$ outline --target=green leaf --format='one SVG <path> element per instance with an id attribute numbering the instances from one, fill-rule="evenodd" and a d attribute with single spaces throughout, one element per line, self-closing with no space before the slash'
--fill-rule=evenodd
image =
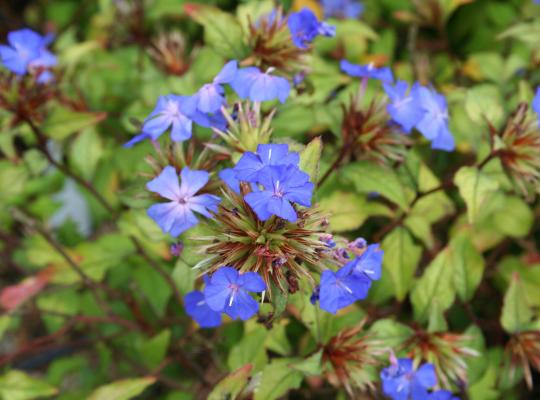
<path id="1" fill-rule="evenodd" d="M 518 273 L 521 279 L 520 281 L 529 305 L 532 307 L 540 307 L 540 263 L 533 264 L 525 263 L 524 260 L 516 256 L 507 256 L 501 261 L 497 267 L 498 271 L 497 277 L 501 282 L 501 287 L 506 290 L 512 279 L 513 274 Z"/>
<path id="2" fill-rule="evenodd" d="M 279 318 L 285 310 L 287 305 L 288 296 L 288 292 L 284 292 L 281 290 L 272 282 L 272 302 L 273 310 L 272 321 L 273 321 Z"/>
<path id="3" fill-rule="evenodd" d="M 520 277 L 518 273 L 514 273 L 507 291 L 504 297 L 501 319 L 501 324 L 506 331 L 510 333 L 515 333 L 527 328 L 527 325 L 530 324 L 533 315 L 526 297 L 526 293 L 522 285 Z"/>
<path id="4" fill-rule="evenodd" d="M 519 40 L 529 45 L 533 48 L 539 49 L 540 45 L 538 38 L 540 35 L 540 19 L 534 19 L 529 22 L 525 22 L 516 24 L 511 27 L 498 36 L 498 39 L 514 38 Z"/>
<path id="5" fill-rule="evenodd" d="M 290 368 L 291 359 L 277 359 L 268 365 L 263 369 L 260 384 L 255 390 L 254 400 L 272 400 L 277 399 L 286 394 L 289 390 L 299 388 L 303 378 L 303 374 Z"/>
<path id="6" fill-rule="evenodd" d="M 246 364 L 246 365 L 238 369 L 227 376 L 217 384 L 208 397 L 208 400 L 236 399 L 237 397 L 247 384 L 253 368 L 252 364 Z"/>
<path id="7" fill-rule="evenodd" d="M 428 323 L 428 327 L 427 331 L 431 333 L 444 332 L 448 330 L 448 326 L 444 314 L 444 310 L 439 309 L 439 303 L 435 301 L 431 308 Z"/>
<path id="8" fill-rule="evenodd" d="M 413 307 L 415 319 L 421 322 L 427 321 L 434 306 L 442 313 L 451 306 L 455 297 L 455 290 L 452 282 L 454 271 L 452 267 L 450 250 L 448 247 L 441 251 L 426 269 L 424 273 L 413 288 L 411 295 L 411 300 Z"/>
<path id="9" fill-rule="evenodd" d="M 160 333 L 145 341 L 139 345 L 139 351 L 141 355 L 141 360 L 148 368 L 152 369 L 158 367 L 158 366 L 164 358 L 167 352 L 171 336 L 171 330 L 165 329 Z"/>
<path id="10" fill-rule="evenodd" d="M 391 319 L 380 319 L 371 326 L 369 330 L 373 337 L 382 342 L 382 346 L 390 348 L 398 348 L 414 334 L 414 331 L 409 327 Z"/>
<path id="11" fill-rule="evenodd" d="M 525 201 L 520 198 L 513 196 L 505 196 L 503 201 L 502 208 L 493 213 L 493 221 L 498 231 L 507 236 L 518 238 L 526 236 L 531 229 L 534 221 L 534 211 L 529 207 Z"/>
<path id="12" fill-rule="evenodd" d="M 88 129 L 84 131 L 73 141 L 70 154 L 70 163 L 76 167 L 80 172 L 82 176 L 88 180 L 93 177 L 96 167 L 103 154 L 103 148 L 101 140 L 97 132 L 93 129 Z"/>
<path id="13" fill-rule="evenodd" d="M 299 165 L 301 170 L 307 173 L 310 177 L 310 181 L 316 184 L 318 180 L 319 168 L 319 163 L 322 151 L 322 141 L 320 137 L 316 137 L 310 142 L 300 154 L 300 160 Z"/>
<path id="14" fill-rule="evenodd" d="M 497 387 L 498 373 L 500 370 L 501 359 L 499 349 L 495 348 L 483 354 L 483 358 L 487 360 L 487 368 L 482 378 L 469 387 L 467 391 L 468 395 L 471 400 L 494 400 L 501 399 L 501 397 Z"/>
<path id="15" fill-rule="evenodd" d="M 458 188 L 461 196 L 465 201 L 467 205 L 467 212 L 469 223 L 473 224 L 475 223 L 483 205 L 487 200 L 491 194 L 499 188 L 498 182 L 486 174 L 474 167 L 461 167 L 455 175 L 454 181 Z"/>
<path id="16" fill-rule="evenodd" d="M 82 112 L 71 110 L 61 105 L 56 104 L 49 113 L 41 127 L 44 133 L 50 138 L 58 140 L 62 140 L 82 129 L 88 127 L 95 125 L 101 121 L 106 117 L 106 113 L 100 112 L 93 113 L 91 112 Z"/>
<path id="17" fill-rule="evenodd" d="M 233 347 L 230 352 L 228 358 L 227 363 L 230 370 L 235 370 L 247 364 L 253 365 L 254 371 L 260 371 L 268 362 L 268 358 L 265 347 L 263 345 L 267 336 L 267 332 L 265 328 L 259 325 L 251 324 L 246 325 L 246 331 L 240 342 Z"/>
<path id="18" fill-rule="evenodd" d="M 138 378 L 119 380 L 109 384 L 102 386 L 97 389 L 89 396 L 88 400 L 129 400 L 141 394 L 145 389 L 156 381 L 156 378 L 152 377 L 146 377 L 142 378 Z"/>
<path id="19" fill-rule="evenodd" d="M 467 90 L 465 102 L 465 109 L 473 122 L 484 125 L 488 121 L 495 126 L 499 126 L 504 116 L 504 110 L 502 104 L 501 95 L 497 86 L 488 84 L 482 84 Z"/>
<path id="20" fill-rule="evenodd" d="M 292 347 L 286 332 L 286 328 L 289 322 L 288 320 L 284 319 L 280 319 L 272 324 L 272 327 L 267 336 L 264 344 L 266 348 L 274 352 L 283 356 L 289 355 L 292 351 Z"/>
<path id="21" fill-rule="evenodd" d="M 172 291 L 170 287 L 159 273 L 153 269 L 145 262 L 138 265 L 134 266 L 132 276 L 139 287 L 141 292 L 147 299 L 158 315 L 163 316 L 166 310 L 166 306 L 172 293 Z"/>
<path id="22" fill-rule="evenodd" d="M 381 247 L 384 252 L 383 263 L 383 277 L 386 275 L 392 282 L 396 297 L 399 301 L 403 300 L 412 286 L 415 272 L 422 253 L 422 247 L 415 244 L 409 232 L 404 227 L 398 227 L 388 234 L 381 243 Z"/>
<path id="23" fill-rule="evenodd" d="M 471 300 L 476 290 L 482 279 L 485 263 L 482 254 L 474 247 L 471 236 L 465 233 L 459 235 L 453 239 L 450 244 L 450 256 L 454 271 L 453 277 L 456 291 L 460 299 L 466 302 Z"/>
<path id="24" fill-rule="evenodd" d="M 333 232 L 340 232 L 353 230 L 359 228 L 367 218 L 367 202 L 364 195 L 335 191 L 329 196 L 324 198 L 319 201 L 319 206 L 322 212 L 328 217 L 330 228 Z"/>
<path id="25" fill-rule="evenodd" d="M 375 192 L 385 197 L 399 206 L 404 210 L 409 209 L 409 202 L 412 198 L 412 194 L 408 192 L 399 179 L 395 171 L 391 169 L 366 161 L 355 162 L 342 168 L 341 175 L 347 180 L 353 183 L 356 189 L 360 193 L 370 193 Z"/>
<path id="26" fill-rule="evenodd" d="M 322 356 L 322 349 L 314 354 L 305 359 L 298 362 L 292 363 L 290 365 L 292 369 L 299 371 L 307 375 L 320 375 L 322 366 L 321 364 Z"/>
<path id="27" fill-rule="evenodd" d="M 310 291 L 303 289 L 289 296 L 290 303 L 297 307 L 300 313 L 300 318 L 302 322 L 309 330 L 318 343 L 326 343 L 332 336 L 335 328 L 334 323 L 337 319 L 332 314 L 322 310 L 317 306 L 310 303 Z"/>
<path id="28" fill-rule="evenodd" d="M 232 15 L 213 6 L 200 4 L 191 3 L 185 5 L 185 10 L 187 14 L 200 24 L 204 26 L 204 36 L 206 44 L 212 47 L 218 53 L 227 58 L 241 60 L 245 58 L 248 53 L 248 49 L 244 41 L 244 33 L 238 20 Z"/>
<path id="29" fill-rule="evenodd" d="M 52 396 L 58 393 L 57 389 L 44 381 L 34 378 L 20 371 L 12 370 L 0 377 L 0 398 L 6 400 L 28 400 Z"/>

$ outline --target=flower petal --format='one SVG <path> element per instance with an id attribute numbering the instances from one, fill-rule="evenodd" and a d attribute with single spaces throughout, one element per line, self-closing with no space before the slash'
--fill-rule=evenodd
<path id="1" fill-rule="evenodd" d="M 151 191 L 159 194 L 163 197 L 172 200 L 177 200 L 181 197 L 181 193 L 177 174 L 175 168 L 171 166 L 166 166 L 157 177 L 146 184 L 147 189 Z"/>
<path id="2" fill-rule="evenodd" d="M 184 167 L 181 172 L 181 181 L 180 192 L 182 197 L 187 196 L 192 196 L 196 193 L 202 188 L 206 185 L 209 179 L 209 174 L 207 171 L 199 170 L 192 170 L 188 167 Z"/>

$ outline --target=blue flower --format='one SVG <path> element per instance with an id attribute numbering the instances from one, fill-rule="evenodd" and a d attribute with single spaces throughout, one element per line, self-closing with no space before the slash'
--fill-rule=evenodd
<path id="1" fill-rule="evenodd" d="M 364 9 L 364 5 L 360 1 L 356 0 L 322 0 L 322 4 L 325 18 L 331 18 L 331 17 L 343 19 L 356 19 L 363 13 Z"/>
<path id="2" fill-rule="evenodd" d="M 166 203 L 161 203 L 153 205 L 148 209 L 148 214 L 161 228 L 165 233 L 169 233 L 175 237 L 198 223 L 197 217 L 195 216 L 194 211 L 206 217 L 211 218 L 209 210 L 215 212 L 220 201 L 219 197 L 209 194 L 194 195 L 205 186 L 209 179 L 209 174 L 205 171 L 190 170 L 188 167 L 184 167 L 181 172 L 181 183 L 179 186 L 179 180 L 175 169 L 171 166 L 167 166 L 163 170 L 156 178 L 146 184 L 147 189 L 158 194 L 171 201 Z"/>
<path id="3" fill-rule="evenodd" d="M 18 75 L 23 75 L 28 72 L 34 70 L 38 70 L 38 82 L 44 83 L 52 79 L 52 73 L 44 70 L 57 64 L 57 58 L 45 48 L 51 42 L 53 37 L 50 35 L 43 36 L 29 29 L 23 29 L 8 33 L 8 40 L 9 46 L 4 45 L 0 45 L 0 59 L 6 68 Z"/>
<path id="4" fill-rule="evenodd" d="M 447 390 L 439 390 L 429 394 L 428 400 L 459 400 L 458 396 L 453 396 L 453 393 Z"/>
<path id="5" fill-rule="evenodd" d="M 207 304 L 203 293 L 199 291 L 192 291 L 184 296 L 184 304 L 187 314 L 192 318 L 203 328 L 211 328 L 219 326 L 222 320 L 221 313 L 211 309 Z"/>
<path id="6" fill-rule="evenodd" d="M 222 86 L 223 84 L 230 83 L 235 79 L 237 71 L 237 61 L 234 60 L 227 63 L 218 74 L 211 83 L 203 85 L 199 91 L 194 95 L 197 109 L 203 113 L 208 113 L 212 114 L 218 112 L 225 103 L 224 90 Z"/>
<path id="7" fill-rule="evenodd" d="M 355 77 L 364 78 L 368 79 L 369 78 L 375 79 L 387 83 L 392 83 L 394 79 L 392 72 L 390 68 L 386 67 L 377 68 L 371 63 L 367 65 L 359 65 L 353 64 L 345 60 L 341 60 L 340 65 L 341 70 L 350 76 Z"/>
<path id="8" fill-rule="evenodd" d="M 539 86 L 536 91 L 536 93 L 533 99 L 532 104 L 532 108 L 534 112 L 536 112 L 540 120 L 540 86 Z"/>
<path id="9" fill-rule="evenodd" d="M 298 165 L 299 161 L 299 154 L 295 152 L 289 152 L 289 148 L 287 144 L 259 144 L 257 148 L 257 153 L 247 152 L 244 153 L 234 168 L 236 174 L 236 178 L 242 181 L 257 183 L 260 172 L 266 167 L 277 165 Z"/>
<path id="10" fill-rule="evenodd" d="M 230 267 L 225 266 L 217 270 L 211 277 L 204 290 L 206 302 L 211 309 L 217 312 L 224 312 L 232 318 L 246 320 L 250 318 L 258 312 L 259 306 L 257 302 L 250 296 L 249 292 L 261 292 L 266 290 L 266 286 L 262 278 L 256 272 L 248 272 L 241 274 L 235 269 Z"/>
<path id="11" fill-rule="evenodd" d="M 351 261 L 341 268 L 336 272 L 329 270 L 325 270 L 321 275 L 319 296 L 320 304 L 320 308 L 326 311 L 334 314 L 340 309 L 348 306 L 358 300 L 366 298 L 372 281 L 364 274 L 358 274 L 354 272 L 355 261 Z"/>
<path id="12" fill-rule="evenodd" d="M 391 365 L 381 371 L 380 375 L 382 382 L 383 390 L 384 394 L 395 400 L 407 400 L 411 399 L 418 400 L 428 399 L 428 389 L 436 385 L 437 381 L 435 370 L 432 364 L 427 363 L 421 366 L 416 370 L 413 369 L 413 360 L 405 358 L 393 359 Z"/>
<path id="13" fill-rule="evenodd" d="M 293 43 L 297 48 L 306 49 L 311 42 L 318 36 L 321 35 L 330 37 L 335 35 L 335 27 L 331 26 L 324 22 L 319 22 L 315 14 L 309 8 L 303 8 L 301 11 L 290 14 L 288 18 L 288 26 L 291 33 Z"/>
<path id="14" fill-rule="evenodd" d="M 418 122 L 422 119 L 424 112 L 421 107 L 417 90 L 411 90 L 409 94 L 409 85 L 404 81 L 399 80 L 394 86 L 386 83 L 383 85 L 386 93 L 392 102 L 387 105 L 387 111 L 394 121 L 402 127 L 405 132 L 409 133 Z"/>
<path id="15" fill-rule="evenodd" d="M 258 67 L 248 67 L 243 69 L 238 70 L 235 79 L 231 82 L 231 86 L 240 98 L 244 99 L 248 98 L 252 101 L 257 102 L 268 101 L 278 99 L 283 104 L 288 97 L 290 90 L 290 85 L 287 79 L 277 76 L 270 75 L 271 69 L 265 73 L 261 72 Z"/>
<path id="16" fill-rule="evenodd" d="M 258 182 L 262 187 L 262 189 L 253 191 L 247 194 L 244 198 L 260 220 L 264 221 L 275 215 L 292 222 L 297 221 L 297 214 L 291 203 L 297 203 L 307 207 L 311 206 L 311 198 L 314 187 L 313 183 L 309 182 L 309 175 L 303 172 L 293 165 L 277 165 L 265 168 L 258 174 Z"/>
<path id="17" fill-rule="evenodd" d="M 412 90 L 417 92 L 414 96 L 418 96 L 420 108 L 422 109 L 423 115 L 420 121 L 416 124 L 416 128 L 428 139 L 432 141 L 432 148 L 448 151 L 454 150 L 455 146 L 453 137 L 448 126 L 448 112 L 446 100 L 444 96 L 436 92 L 434 89 L 416 85 Z"/>
<path id="18" fill-rule="evenodd" d="M 378 244 L 372 244 L 367 247 L 363 254 L 358 257 L 353 261 L 354 265 L 353 272 L 360 274 L 364 274 L 372 281 L 381 279 L 382 269 L 382 263 L 384 252 L 380 249 Z"/>
<path id="19" fill-rule="evenodd" d="M 154 109 L 148 117 L 144 121 L 142 128 L 142 133 L 136 136 L 123 146 L 130 147 L 136 143 L 148 138 L 156 140 L 167 130 L 171 129 L 171 139 L 174 141 L 183 141 L 191 138 L 193 121 L 197 116 L 196 102 L 193 97 L 185 96 L 170 95 L 160 96 Z"/>
<path id="20" fill-rule="evenodd" d="M 236 176 L 236 172 L 231 168 L 227 168 L 222 170 L 218 173 L 218 175 L 222 181 L 223 180 L 227 186 L 235 192 L 235 193 L 240 194 L 240 182 L 238 178 Z"/>

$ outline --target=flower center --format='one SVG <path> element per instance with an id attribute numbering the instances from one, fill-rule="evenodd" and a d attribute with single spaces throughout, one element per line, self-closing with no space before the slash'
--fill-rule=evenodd
<path id="1" fill-rule="evenodd" d="M 235 296 L 240 288 L 239 285 L 232 283 L 228 285 L 228 287 L 231 291 L 231 293 L 228 306 L 231 307 L 234 301 Z"/>
<path id="2" fill-rule="evenodd" d="M 281 198 L 284 196 L 284 191 L 282 187 L 280 187 L 280 181 L 276 181 L 274 185 L 274 196 Z"/>
<path id="3" fill-rule="evenodd" d="M 166 109 L 168 115 L 172 118 L 176 118 L 180 117 L 181 113 L 180 114 L 179 104 L 176 102 L 169 102 Z"/>

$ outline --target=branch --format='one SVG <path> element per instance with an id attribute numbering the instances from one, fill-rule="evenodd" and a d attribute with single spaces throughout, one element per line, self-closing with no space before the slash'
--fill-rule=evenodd
<path id="1" fill-rule="evenodd" d="M 32 131 L 38 142 L 37 148 L 47 159 L 50 163 L 64 174 L 74 180 L 88 191 L 106 210 L 114 216 L 114 209 L 108 202 L 92 185 L 92 184 L 72 171 L 69 167 L 56 161 L 47 148 L 47 140 L 46 135 L 42 132 L 40 128 L 35 125 L 30 118 L 27 117 L 23 120 L 28 123 Z"/>

